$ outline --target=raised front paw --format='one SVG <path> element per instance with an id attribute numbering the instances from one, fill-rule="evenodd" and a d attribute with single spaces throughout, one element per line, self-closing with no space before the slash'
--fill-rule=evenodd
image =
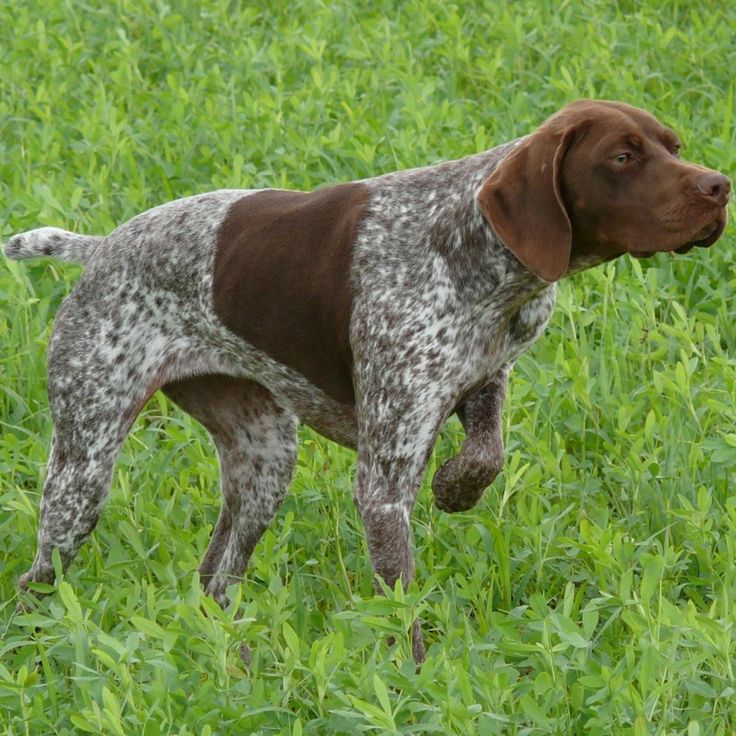
<path id="1" fill-rule="evenodd" d="M 492 482 L 500 471 L 503 463 L 502 453 L 495 452 L 485 455 L 463 449 L 460 454 L 447 461 L 435 472 L 432 482 L 432 487 L 437 507 L 446 512 L 454 512 L 465 511 L 475 506 L 482 496 L 484 491 Z"/>

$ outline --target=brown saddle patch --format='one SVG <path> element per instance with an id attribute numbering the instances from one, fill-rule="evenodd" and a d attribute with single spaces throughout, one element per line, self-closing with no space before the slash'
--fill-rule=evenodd
<path id="1" fill-rule="evenodd" d="M 368 187 L 350 182 L 310 193 L 274 190 L 267 190 L 245 196 L 232 206 L 220 229 L 215 260 L 213 289 L 215 311 L 227 328 L 277 361 L 296 371 L 339 403 L 354 403 L 349 327 L 352 303 L 350 268 L 355 233 L 370 195 Z"/>

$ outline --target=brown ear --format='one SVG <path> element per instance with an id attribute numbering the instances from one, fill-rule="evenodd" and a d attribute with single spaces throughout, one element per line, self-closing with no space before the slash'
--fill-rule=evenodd
<path id="1" fill-rule="evenodd" d="M 570 257 L 572 233 L 570 221 L 560 193 L 560 172 L 563 159 L 578 126 L 562 130 L 543 127 L 521 142 L 499 165 L 483 184 L 477 198 L 481 211 L 504 244 L 511 250 L 521 263 L 543 280 L 550 282 L 557 281 L 567 270 Z"/>

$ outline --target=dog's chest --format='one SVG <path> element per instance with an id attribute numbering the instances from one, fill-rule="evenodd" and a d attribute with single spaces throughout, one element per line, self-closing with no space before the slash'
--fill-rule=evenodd
<path id="1" fill-rule="evenodd" d="M 487 383 L 498 370 L 507 364 L 512 363 L 536 341 L 545 329 L 554 309 L 556 291 L 554 285 L 549 285 L 530 296 L 521 290 L 499 288 L 497 297 L 476 314 L 474 323 L 468 334 L 470 338 L 466 344 L 459 346 L 464 355 L 468 356 L 471 369 L 468 379 L 471 384 L 476 385 Z"/>
<path id="2" fill-rule="evenodd" d="M 509 315 L 506 333 L 506 350 L 510 359 L 514 359 L 531 346 L 544 330 L 551 317 L 555 303 L 556 290 L 554 285 L 550 285 L 523 304 Z"/>

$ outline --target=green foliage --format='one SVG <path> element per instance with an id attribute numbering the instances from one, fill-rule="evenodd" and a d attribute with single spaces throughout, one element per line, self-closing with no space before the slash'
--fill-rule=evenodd
<path id="1" fill-rule="evenodd" d="M 516 366 L 506 412 L 507 466 L 476 510 L 451 517 L 439 513 L 424 486 L 414 515 L 419 578 L 409 591 L 374 597 L 358 518 L 350 497 L 354 455 L 305 430 L 295 483 L 281 513 L 262 541 L 226 613 L 202 595 L 196 573 L 218 508 L 216 457 L 203 430 L 157 395 L 149 404 L 123 450 L 102 523 L 53 594 L 19 615 L 14 583 L 31 562 L 50 426 L 44 379 L 45 351 L 53 315 L 80 271 L 48 262 L 0 264 L 0 734 L 349 734 L 719 734 L 736 732 L 733 601 L 736 597 L 736 502 L 729 493 L 736 469 L 736 275 L 732 233 L 709 251 L 642 262 L 625 259 L 562 283 L 556 314 L 546 336 Z M 714 2 L 440 2 L 436 0 L 261 3 L 130 0 L 79 3 L 52 1 L 0 5 L 0 226 L 3 236 L 43 224 L 102 234 L 143 209 L 175 197 L 223 186 L 307 188 L 470 154 L 529 131 L 564 103 L 581 95 L 620 99 L 648 108 L 681 133 L 686 157 L 730 173 L 736 168 L 733 119 L 734 5 Z M 429 659 L 416 673 L 406 630 L 417 613 L 424 621 Z M 458 424 L 450 423 L 438 444 L 431 468 L 450 455 L 462 439 Z M 249 672 L 240 661 L 239 647 L 247 641 L 254 652 Z"/>

